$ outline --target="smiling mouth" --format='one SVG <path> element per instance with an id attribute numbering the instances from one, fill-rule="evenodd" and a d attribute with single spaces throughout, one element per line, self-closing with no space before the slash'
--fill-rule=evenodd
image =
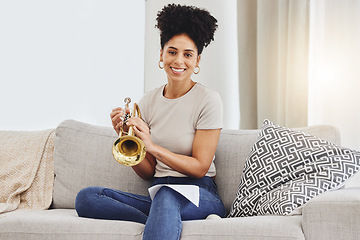
<path id="1" fill-rule="evenodd" d="M 176 73 L 181 73 L 185 71 L 187 69 L 182 68 L 178 68 L 170 67 L 172 70 L 173 71 Z"/>

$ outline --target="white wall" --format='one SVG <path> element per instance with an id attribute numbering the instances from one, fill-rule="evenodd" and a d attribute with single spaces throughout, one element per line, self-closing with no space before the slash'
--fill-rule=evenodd
<path id="1" fill-rule="evenodd" d="M 236 0 L 226 0 L 222 1 L 214 0 L 182 0 L 178 1 L 162 0 L 146 0 L 146 38 L 145 61 L 145 92 L 168 82 L 164 71 L 158 68 L 158 63 L 160 55 L 160 39 L 158 29 L 154 27 L 156 24 L 156 17 L 158 12 L 166 5 L 170 3 L 185 4 L 207 9 L 218 21 L 218 28 L 215 34 L 214 41 L 208 47 L 203 50 L 202 57 L 200 63 L 200 73 L 197 75 L 193 75 L 192 79 L 218 91 L 223 101 L 224 109 L 224 127 L 237 129 L 239 126 L 239 121 L 240 117 L 239 112 L 238 81 L 238 65 L 237 28 L 237 5 Z"/>
<path id="2" fill-rule="evenodd" d="M 105 1 L 95 0 L 57 0 L 53 1 L 43 0 L 0 0 L 0 130 L 35 130 L 55 127 L 62 121 L 66 119 L 73 119 L 99 125 L 112 126 L 108 115 L 115 106 L 123 106 L 123 98 L 128 95 L 136 101 L 140 99 L 144 91 L 144 44 L 145 0 L 109 0 Z"/>

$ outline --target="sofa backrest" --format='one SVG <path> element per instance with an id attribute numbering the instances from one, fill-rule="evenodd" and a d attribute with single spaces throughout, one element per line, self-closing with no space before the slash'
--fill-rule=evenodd
<path id="1" fill-rule="evenodd" d="M 215 163 L 217 171 L 216 181 L 218 188 L 219 194 L 224 203 L 224 204 L 228 213 L 236 195 L 246 160 L 252 148 L 258 137 L 260 130 L 228 130 L 224 129 L 221 133 L 215 157 Z M 314 126 L 292 129 L 294 130 L 301 131 L 339 145 L 340 145 L 340 137 L 338 129 L 332 126 L 322 125 Z"/>
<path id="2" fill-rule="evenodd" d="M 53 200 L 52 208 L 74 208 L 76 195 L 83 188 L 90 186 L 102 186 L 139 194 L 148 195 L 148 188 L 152 182 L 140 179 L 131 168 L 121 165 L 115 161 L 112 155 L 112 145 L 117 138 L 116 134 L 112 128 L 96 126 L 72 120 L 66 120 L 59 125 L 56 130 L 54 156 L 55 178 Z M 259 134 L 259 130 L 227 130 L 223 129 L 221 134 L 216 154 L 215 162 L 217 170 L 216 181 L 220 196 L 224 202 L 225 206 L 228 212 L 235 197 L 236 191 L 242 175 L 242 170 L 248 155 Z M 315 126 L 297 129 L 305 132 L 336 144 L 340 144 L 340 139 L 339 134 L 336 128 L 329 126 Z"/>
<path id="3" fill-rule="evenodd" d="M 148 194 L 147 189 L 150 185 L 150 182 L 142 181 L 134 172 L 131 168 L 120 164 L 112 157 L 112 145 L 118 137 L 113 129 L 109 127 L 96 126 L 72 120 L 66 120 L 58 126 L 55 133 L 54 150 L 54 162 L 55 176 L 53 200 L 52 208 L 75 208 L 75 199 L 78 192 L 82 189 L 89 186 L 102 186 L 140 194 Z"/>

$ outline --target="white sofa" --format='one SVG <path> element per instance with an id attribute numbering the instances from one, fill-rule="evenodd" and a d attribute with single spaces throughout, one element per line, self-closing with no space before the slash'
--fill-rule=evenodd
<path id="1" fill-rule="evenodd" d="M 145 195 L 150 184 L 136 176 L 130 168 L 119 164 L 112 158 L 111 147 L 117 137 L 111 127 L 94 126 L 72 120 L 68 120 L 61 123 L 56 129 L 55 134 L 49 131 L 49 139 L 46 143 L 46 148 L 51 150 L 54 143 L 53 161 L 55 177 L 51 199 L 52 204 L 48 210 L 26 210 L 26 208 L 6 213 L 0 214 L 0 239 L 30 239 L 65 239 L 69 240 L 82 239 L 90 240 L 94 239 L 141 239 L 144 226 L 138 223 L 119 221 L 88 219 L 78 217 L 74 208 L 74 203 L 77 192 L 81 189 L 88 186 L 104 186 Z M 357 178 L 353 178 L 351 182 L 344 188 L 323 194 L 313 199 L 304 206 L 301 215 L 285 216 L 274 215 L 201 220 L 184 222 L 182 235 L 181 239 L 215 239 L 234 239 L 299 240 L 303 239 L 312 240 L 319 240 L 360 239 L 360 188 L 356 188 L 360 183 Z M 228 212 L 234 199 L 242 173 L 245 161 L 252 147 L 258 136 L 259 130 L 229 130 L 223 129 L 221 134 L 216 156 L 217 175 L 216 181 L 220 195 Z M 297 129 L 337 144 L 341 144 L 338 130 L 331 126 L 313 126 Z M 25 135 L 32 132 L 20 132 Z"/>

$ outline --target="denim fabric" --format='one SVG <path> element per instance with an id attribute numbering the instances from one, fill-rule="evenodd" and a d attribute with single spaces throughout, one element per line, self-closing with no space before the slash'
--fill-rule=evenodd
<path id="1" fill-rule="evenodd" d="M 174 190 L 168 187 L 162 187 L 157 193 L 152 202 L 149 196 L 143 196 L 124 192 L 112 189 L 100 187 L 89 187 L 84 189 L 79 192 L 76 198 L 75 207 L 77 212 L 80 217 L 115 220 L 131 221 L 145 224 L 143 239 L 180 239 L 182 227 L 182 221 L 187 220 L 203 219 L 212 214 L 216 214 L 222 217 L 226 215 L 224 206 L 217 193 L 217 188 L 215 183 L 211 177 L 204 177 L 200 179 L 168 177 L 162 178 L 155 178 L 153 185 L 162 184 L 182 184 L 195 185 L 199 186 L 200 196 L 199 207 L 197 207 L 183 196 Z"/>

